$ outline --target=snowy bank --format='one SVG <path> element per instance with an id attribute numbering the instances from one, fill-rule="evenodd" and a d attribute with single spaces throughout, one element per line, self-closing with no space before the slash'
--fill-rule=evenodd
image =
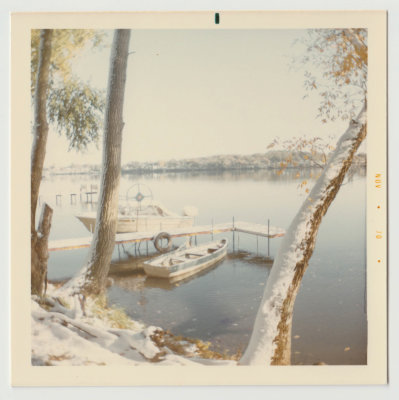
<path id="1" fill-rule="evenodd" d="M 32 296 L 31 320 L 32 326 L 31 344 L 32 358 L 32 365 L 41 366 L 48 366 L 71 365 L 75 366 L 94 365 L 147 365 L 206 365 L 237 365 L 236 361 L 223 359 L 221 355 L 207 350 L 207 344 L 197 340 L 178 338 L 158 327 L 148 326 L 130 319 L 120 310 L 104 307 L 99 301 L 87 300 L 82 308 L 79 298 L 65 298 L 57 297 L 58 293 L 53 286 L 49 285 L 49 294 L 45 299 L 40 299 L 36 296 Z"/>

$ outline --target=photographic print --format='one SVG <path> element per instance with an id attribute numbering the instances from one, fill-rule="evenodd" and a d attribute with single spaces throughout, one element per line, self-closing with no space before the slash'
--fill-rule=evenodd
<path id="1" fill-rule="evenodd" d="M 70 14 L 14 14 L 12 53 L 12 272 L 13 383 L 19 385 L 287 384 L 386 383 L 386 64 L 385 12 L 359 12 L 245 12 Z M 77 373 L 60 374 L 60 367 Z"/>

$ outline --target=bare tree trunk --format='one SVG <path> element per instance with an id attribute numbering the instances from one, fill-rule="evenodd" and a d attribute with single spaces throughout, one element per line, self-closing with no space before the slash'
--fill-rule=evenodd
<path id="1" fill-rule="evenodd" d="M 338 192 L 347 171 L 352 163 L 353 157 L 366 135 L 367 131 L 366 114 L 366 104 L 356 120 L 352 120 L 348 129 L 338 142 L 337 147 L 319 179 L 300 209 L 287 231 L 273 265 L 257 315 L 251 338 L 248 346 L 240 361 L 241 365 L 252 364 L 285 365 L 290 364 L 291 348 L 291 332 L 294 303 L 304 274 L 314 249 L 317 233 L 322 219 Z"/>
<path id="2" fill-rule="evenodd" d="M 103 154 L 101 184 L 95 229 L 91 246 L 89 252 L 88 261 L 81 274 L 81 278 L 77 282 L 80 291 L 86 294 L 98 294 L 104 291 L 114 246 L 117 222 L 119 189 L 121 166 L 121 151 L 123 123 L 123 107 L 130 34 L 130 30 L 115 30 L 111 55 L 107 97 L 103 146 Z"/>
<path id="3" fill-rule="evenodd" d="M 42 30 L 41 33 L 39 51 L 39 60 L 34 100 L 34 126 L 33 130 L 34 138 L 32 149 L 31 162 L 31 280 L 31 292 L 35 294 L 42 295 L 44 286 L 43 273 L 44 268 L 47 272 L 47 258 L 43 259 L 43 250 L 39 247 L 43 245 L 47 246 L 47 238 L 45 243 L 37 236 L 35 219 L 39 190 L 41 181 L 44 162 L 48 132 L 48 127 L 46 111 L 46 106 L 49 76 L 49 72 L 51 53 L 51 46 L 52 30 Z M 51 214 L 48 226 L 50 230 L 51 222 Z"/>
<path id="4" fill-rule="evenodd" d="M 32 246 L 31 261 L 33 268 L 31 268 L 31 277 L 32 293 L 41 296 L 45 294 L 47 287 L 47 263 L 49 255 L 48 250 L 48 240 L 50 232 L 53 211 L 47 204 L 43 204 L 38 230 L 32 237 Z"/>

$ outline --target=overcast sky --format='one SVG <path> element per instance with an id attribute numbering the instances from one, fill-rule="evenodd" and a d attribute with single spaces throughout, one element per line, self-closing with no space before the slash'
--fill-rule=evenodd
<path id="1" fill-rule="evenodd" d="M 130 51 L 135 52 L 129 56 L 125 97 L 122 164 L 132 161 L 153 161 L 222 154 L 248 154 L 266 151 L 266 147 L 275 137 L 286 138 L 303 135 L 316 136 L 341 135 L 347 123 L 322 124 L 316 117 L 319 98 L 315 96 L 304 100 L 305 95 L 303 69 L 289 68 L 291 57 L 298 54 L 303 48 L 292 43 L 306 31 L 287 30 L 133 30 L 130 43 Z M 87 51 L 74 60 L 74 69 L 81 79 L 89 81 L 97 88 L 106 88 L 108 77 L 110 47 L 106 46 L 103 50 Z M 101 159 L 101 142 L 98 150 L 92 145 L 86 153 L 67 152 L 68 142 L 53 131 L 49 135 L 45 166 L 55 165 L 59 166 L 74 163 L 99 163 Z"/>

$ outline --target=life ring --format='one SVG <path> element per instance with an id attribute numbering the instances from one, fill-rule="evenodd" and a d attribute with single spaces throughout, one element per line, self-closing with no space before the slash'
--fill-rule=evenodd
<path id="1" fill-rule="evenodd" d="M 159 232 L 154 239 L 154 245 L 157 250 L 161 253 L 164 253 L 170 251 L 172 247 L 172 239 L 170 235 L 166 232 Z M 167 244 L 164 248 L 162 245 L 162 241 L 166 239 L 167 240 Z"/>

